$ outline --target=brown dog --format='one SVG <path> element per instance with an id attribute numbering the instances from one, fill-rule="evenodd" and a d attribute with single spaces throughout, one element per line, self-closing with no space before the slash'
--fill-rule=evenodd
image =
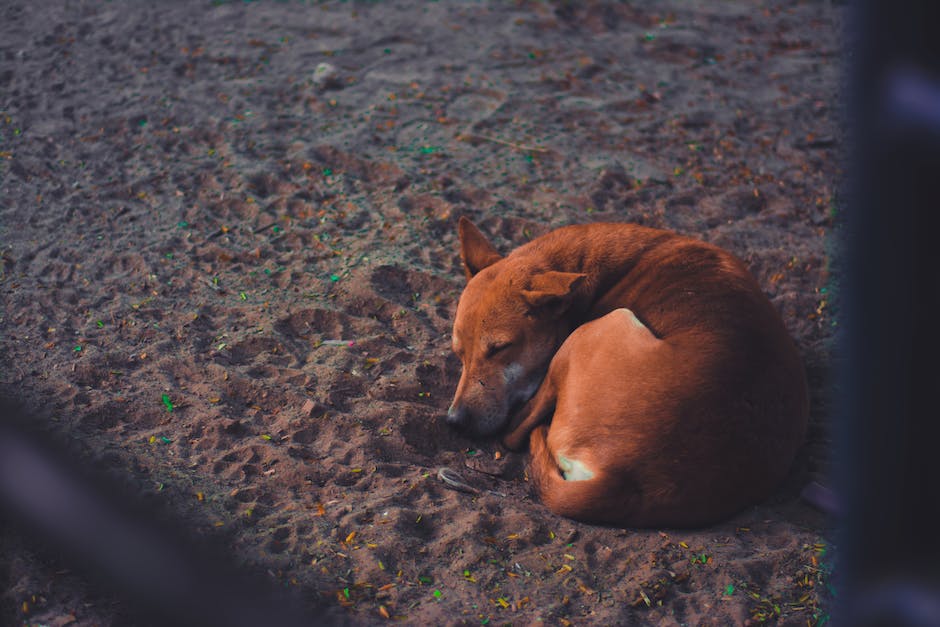
<path id="1" fill-rule="evenodd" d="M 563 227 L 536 239 L 503 258 L 468 219 L 460 218 L 461 254 L 469 281 L 458 303 L 452 344 L 464 367 L 447 419 L 450 424 L 478 437 L 500 433 L 507 448 L 520 449 L 529 441 L 532 455 L 530 473 L 544 503 L 555 513 L 583 521 L 630 526 L 698 526 L 716 522 L 767 496 L 784 477 L 805 434 L 808 401 L 804 369 L 780 317 L 740 260 L 713 245 L 672 233 L 628 224 L 594 224 Z"/>

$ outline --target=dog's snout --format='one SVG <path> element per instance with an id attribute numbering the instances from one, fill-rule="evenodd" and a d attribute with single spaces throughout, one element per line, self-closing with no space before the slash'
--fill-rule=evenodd
<path id="1" fill-rule="evenodd" d="M 460 429 L 464 428 L 467 420 L 468 413 L 465 407 L 455 402 L 448 409 L 446 417 L 446 421 L 448 425 L 454 428 Z"/>

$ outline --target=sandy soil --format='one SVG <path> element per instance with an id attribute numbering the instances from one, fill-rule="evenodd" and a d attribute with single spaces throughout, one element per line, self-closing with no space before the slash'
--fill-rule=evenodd
<path id="1" fill-rule="evenodd" d="M 367 624 L 398 620 L 416 624 L 823 624 L 831 611 L 832 524 L 798 497 L 805 483 L 825 478 L 829 455 L 827 399 L 837 286 L 832 244 L 838 205 L 840 7 L 824 2 L 619 3 L 591 2 L 159 2 L 13 2 L 0 7 L 0 187 L 3 393 L 27 403 L 44 429 L 74 442 L 80 458 L 123 479 L 141 499 L 160 504 L 194 535 L 222 541 L 244 568 L 294 592 L 311 614 Z M 790 479 L 774 498 L 722 524 L 696 531 L 608 529 L 556 518 L 529 495 L 524 457 L 451 434 L 442 420 L 460 370 L 449 348 L 450 324 L 463 283 L 454 228 L 460 214 L 474 219 L 504 251 L 559 225 L 599 220 L 631 221 L 693 234 L 742 256 L 785 318 L 805 360 L 814 396 L 810 434 Z M 70 564 L 37 549 L 32 537 L 0 526 L 0 623 L 102 625 L 134 623 L 133 613 L 120 598 L 91 588 Z M 446 465 L 490 492 L 475 496 L 448 489 L 436 476 Z"/>

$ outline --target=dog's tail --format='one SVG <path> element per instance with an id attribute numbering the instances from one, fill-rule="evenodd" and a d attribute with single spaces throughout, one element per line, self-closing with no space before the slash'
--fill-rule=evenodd
<path id="1" fill-rule="evenodd" d="M 533 430 L 530 437 L 530 450 L 531 456 L 529 475 L 542 501 L 553 513 L 584 522 L 631 525 L 630 514 L 635 505 L 635 499 L 619 485 L 611 486 L 611 480 L 617 481 L 606 475 L 602 469 L 596 469 L 593 478 L 578 480 L 566 480 L 547 443 L 548 425 L 540 425 Z"/>

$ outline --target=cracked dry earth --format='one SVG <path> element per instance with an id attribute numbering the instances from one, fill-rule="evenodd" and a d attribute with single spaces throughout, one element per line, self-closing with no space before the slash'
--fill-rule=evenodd
<path id="1" fill-rule="evenodd" d="M 98 1 L 13 2 L 0 7 L 0 187 L 3 393 L 27 404 L 40 428 L 69 443 L 78 460 L 113 477 L 193 536 L 223 543 L 242 568 L 291 592 L 314 618 L 361 625 L 399 620 L 416 624 L 823 624 L 832 603 L 832 522 L 798 498 L 808 480 L 825 480 L 829 456 L 828 397 L 838 280 L 834 245 L 838 208 L 840 6 L 820 2 L 646 3 L 594 2 L 179 2 L 125 5 Z M 592 221 L 628 221 L 677 230 L 721 245 L 744 259 L 787 322 L 808 368 L 813 405 L 809 438 L 786 485 L 773 498 L 721 524 L 695 531 L 615 529 L 579 524 L 551 515 L 529 493 L 523 456 L 452 434 L 441 421 L 460 371 L 450 348 L 450 326 L 463 281 L 455 230 L 460 215 L 470 216 L 504 252 L 559 225 Z M 31 535 L 7 523 L 0 527 L 0 623 L 36 625 L 124 625 L 140 619 L 121 595 L 91 587 L 72 564 L 40 550 Z M 475 496 L 447 489 L 435 473 L 446 465 L 487 491 Z"/>

